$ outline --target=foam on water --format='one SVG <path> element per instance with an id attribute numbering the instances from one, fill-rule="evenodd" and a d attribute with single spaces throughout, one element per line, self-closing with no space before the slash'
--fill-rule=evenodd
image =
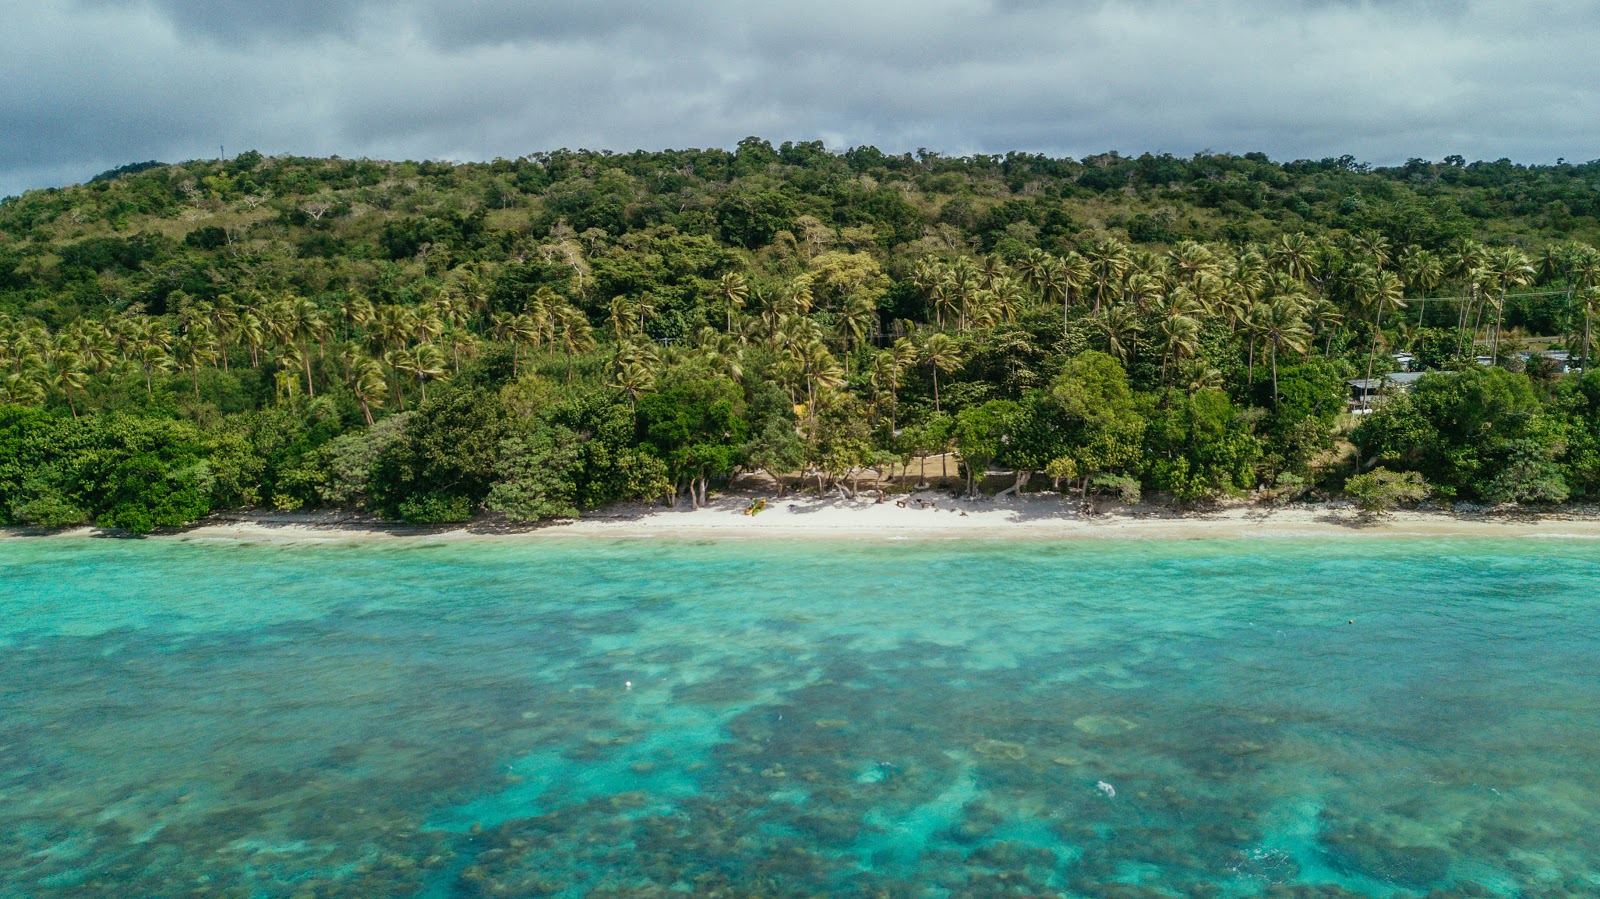
<path id="1" fill-rule="evenodd" d="M 1320 896 L 1570 896 L 1600 891 L 1600 547 L 1589 541 L 1218 541 L 729 543 L 659 540 L 263 545 L 161 541 L 0 541 L 0 895 L 454 896 L 723 891 L 732 894 L 1255 896 L 1295 887 Z"/>

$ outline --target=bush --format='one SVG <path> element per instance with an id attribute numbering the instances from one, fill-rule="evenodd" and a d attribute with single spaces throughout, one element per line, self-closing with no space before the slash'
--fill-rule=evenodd
<path id="1" fill-rule="evenodd" d="M 429 493 L 404 499 L 398 506 L 399 517 L 407 523 L 424 525 L 467 522 L 472 518 L 471 505 L 465 496 Z"/>
<path id="2" fill-rule="evenodd" d="M 1430 490 L 1420 473 L 1414 471 L 1394 472 L 1381 467 L 1366 473 L 1353 476 L 1346 481 L 1345 492 L 1363 512 L 1378 514 L 1385 513 L 1398 505 L 1419 502 L 1428 496 Z"/>

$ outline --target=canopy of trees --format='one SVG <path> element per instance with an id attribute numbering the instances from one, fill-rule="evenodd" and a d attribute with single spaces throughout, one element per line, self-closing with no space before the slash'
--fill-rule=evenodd
<path id="1" fill-rule="evenodd" d="M 810 489 L 848 494 L 897 465 L 919 480 L 956 462 L 964 490 L 976 494 L 988 470 L 1012 472 L 1010 492 L 1028 490 L 1036 473 L 1062 489 L 1164 493 L 1186 502 L 1295 483 L 1334 489 L 1378 466 L 1441 499 L 1553 503 L 1600 491 L 1600 374 L 1567 373 L 1539 351 L 1565 349 L 1575 369 L 1590 355 L 1600 303 L 1600 164 L 1532 166 L 1450 159 L 1374 169 L 1348 159 L 1275 163 L 1260 154 L 1059 159 L 1025 154 L 950 158 L 746 139 L 735 149 L 620 154 L 562 151 L 479 164 L 264 157 L 125 166 L 71 188 L 35 191 L 0 202 L 0 523 L 55 527 L 91 522 L 141 533 L 233 506 L 344 507 L 414 522 L 461 521 L 489 510 L 519 521 L 564 516 L 620 500 L 700 501 L 740 470 L 800 475 Z M 1356 420 L 1346 414 L 1346 380 L 1387 374 L 1401 350 L 1435 373 Z"/>

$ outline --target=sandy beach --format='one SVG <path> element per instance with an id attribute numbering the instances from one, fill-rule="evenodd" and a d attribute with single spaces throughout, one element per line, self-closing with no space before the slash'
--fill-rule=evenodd
<path id="1" fill-rule="evenodd" d="M 182 530 L 155 535 L 171 539 L 318 542 L 404 538 L 495 540 L 602 538 L 858 539 L 1243 539 L 1262 538 L 1487 537 L 1600 538 L 1600 516 L 1588 508 L 1531 513 L 1428 510 L 1399 511 L 1383 516 L 1365 516 L 1346 503 L 1273 506 L 1240 503 L 1204 511 L 1179 512 L 1167 506 L 1105 504 L 1096 515 L 1080 515 L 1074 503 L 1053 494 L 967 500 L 932 490 L 887 500 L 765 496 L 767 506 L 757 515 L 743 514 L 756 494 L 743 491 L 717 496 L 700 509 L 639 505 L 609 508 L 571 520 L 528 527 L 487 520 L 446 528 L 405 527 L 337 513 L 222 513 Z M 87 527 L 57 532 L 49 536 L 80 537 L 103 535 L 99 529 Z M 6 537 L 34 536 L 11 530 Z"/>

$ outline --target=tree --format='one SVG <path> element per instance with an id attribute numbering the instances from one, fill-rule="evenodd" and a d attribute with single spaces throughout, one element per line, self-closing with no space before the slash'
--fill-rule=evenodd
<path id="1" fill-rule="evenodd" d="M 1365 304 L 1372 308 L 1374 317 L 1372 338 L 1366 370 L 1366 380 L 1371 381 L 1377 345 L 1382 335 L 1382 318 L 1386 310 L 1404 308 L 1403 289 L 1399 278 L 1391 272 L 1374 271 L 1360 281 L 1358 288 Z"/>
<path id="2" fill-rule="evenodd" d="M 956 416 L 954 432 L 955 446 L 967 472 L 967 496 L 975 497 L 980 479 L 990 463 L 1002 452 L 1006 443 L 1011 439 L 1022 410 L 1016 403 L 1002 400 L 992 400 L 981 405 L 964 410 Z"/>
<path id="3" fill-rule="evenodd" d="M 1487 272 L 1499 288 L 1494 303 L 1496 313 L 1491 348 L 1491 357 L 1498 360 L 1501 334 L 1505 303 L 1511 288 L 1523 286 L 1532 282 L 1535 273 L 1533 266 L 1525 254 L 1513 247 L 1499 247 L 1491 250 L 1486 258 Z"/>
<path id="4" fill-rule="evenodd" d="M 962 365 L 960 345 L 948 335 L 936 331 L 925 338 L 920 349 L 924 361 L 928 363 L 931 372 L 935 405 L 935 412 L 941 412 L 938 381 L 938 374 L 941 370 L 947 372 L 953 372 Z"/>
<path id="5" fill-rule="evenodd" d="M 356 362 L 353 369 L 351 386 L 352 392 L 361 408 L 366 422 L 369 427 L 375 424 L 371 409 L 382 407 L 388 387 L 387 379 L 380 364 L 375 360 L 363 355 Z"/>
<path id="6" fill-rule="evenodd" d="M 489 491 L 485 503 L 486 508 L 503 514 L 511 521 L 531 522 L 552 518 L 578 517 L 576 471 L 580 463 L 580 441 L 577 435 L 564 427 L 545 425 L 535 428 L 527 435 L 508 437 L 501 442 L 495 467 L 496 481 Z"/>
<path id="7" fill-rule="evenodd" d="M 1069 360 L 1053 384 L 1039 416 L 1052 418 L 1060 436 L 1047 472 L 1054 480 L 1076 480 L 1081 502 L 1085 500 L 1090 479 L 1100 474 L 1128 474 L 1139 470 L 1146 420 L 1139 412 L 1124 369 L 1111 355 L 1090 351 Z"/>
<path id="8" fill-rule="evenodd" d="M 732 333 L 735 312 L 744 308 L 749 295 L 749 286 L 744 276 L 734 271 L 721 275 L 718 284 L 718 292 L 722 302 L 726 309 L 726 331 Z"/>
<path id="9" fill-rule="evenodd" d="M 1419 473 L 1414 471 L 1396 472 L 1380 467 L 1369 472 L 1352 476 L 1345 482 L 1344 491 L 1365 514 L 1385 514 L 1398 505 L 1419 502 L 1428 496 L 1429 488 Z"/>
<path id="10" fill-rule="evenodd" d="M 705 502 L 709 477 L 731 474 L 741 459 L 740 450 L 747 440 L 748 424 L 744 417 L 744 393 L 730 380 L 690 365 L 665 372 L 658 380 L 657 390 L 642 397 L 636 410 L 640 437 L 666 463 L 676 496 L 686 490 L 695 509 Z"/>
<path id="11" fill-rule="evenodd" d="M 1297 353 L 1305 354 L 1310 338 L 1310 332 L 1301 315 L 1301 298 L 1293 295 L 1280 295 L 1273 298 L 1265 304 L 1265 314 L 1261 320 L 1261 335 L 1269 349 L 1272 374 L 1273 404 L 1277 404 L 1279 396 L 1278 383 L 1278 353 L 1285 349 Z"/>

